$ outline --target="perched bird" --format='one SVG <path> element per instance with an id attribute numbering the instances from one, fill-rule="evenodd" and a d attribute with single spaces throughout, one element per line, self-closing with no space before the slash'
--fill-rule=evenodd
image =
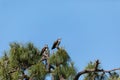
<path id="1" fill-rule="evenodd" d="M 48 45 L 45 45 L 42 49 L 40 55 L 40 56 L 43 55 L 47 50 L 48 52 Z"/>
<path id="2" fill-rule="evenodd" d="M 61 38 L 58 38 L 53 44 L 52 48 L 50 49 L 55 49 L 55 48 L 59 49 L 59 46 L 61 42 Z"/>

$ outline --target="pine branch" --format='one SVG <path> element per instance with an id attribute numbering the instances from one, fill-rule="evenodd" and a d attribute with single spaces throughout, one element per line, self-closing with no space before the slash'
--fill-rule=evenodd
<path id="1" fill-rule="evenodd" d="M 13 73 L 19 70 L 19 68 L 12 68 L 14 69 L 10 69 L 12 70 L 7 73 L 9 74 Z"/>
<path id="2" fill-rule="evenodd" d="M 116 68 L 109 70 L 98 69 L 98 65 L 100 64 L 98 59 L 95 63 L 96 63 L 95 68 L 93 69 L 88 69 L 78 72 L 74 79 L 74 80 L 78 80 L 80 76 L 87 73 L 98 72 L 109 73 L 113 71 L 120 70 L 120 68 Z"/>

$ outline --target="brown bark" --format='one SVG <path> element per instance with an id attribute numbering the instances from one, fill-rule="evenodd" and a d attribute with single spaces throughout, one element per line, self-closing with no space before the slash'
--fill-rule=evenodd
<path id="1" fill-rule="evenodd" d="M 109 70 L 98 69 L 98 65 L 100 64 L 98 59 L 95 63 L 96 63 L 95 68 L 93 69 L 88 69 L 78 72 L 74 79 L 74 80 L 78 80 L 81 75 L 88 73 L 95 72 L 99 72 L 108 73 L 112 71 L 120 70 L 120 68 L 117 68 Z"/>

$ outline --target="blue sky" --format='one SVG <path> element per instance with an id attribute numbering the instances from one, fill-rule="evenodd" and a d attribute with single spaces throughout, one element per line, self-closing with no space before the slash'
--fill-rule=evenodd
<path id="1" fill-rule="evenodd" d="M 106 69 L 110 69 L 120 67 L 119 59 L 120 53 L 120 1 L 118 0 L 57 0 L 59 1 L 53 0 L 0 0 L 0 54 L 2 57 L 4 50 L 9 50 L 9 43 L 14 42 L 26 43 L 27 42 L 33 42 L 37 47 L 42 48 L 46 43 L 51 47 L 53 42 L 59 37 L 61 37 L 62 41 L 61 46 L 63 46 L 68 52 L 72 59 L 75 63 L 75 65 L 78 70 L 78 71 L 83 70 L 83 69 L 87 64 L 90 60 L 93 61 L 99 58 L 102 64 L 101 66 Z"/>

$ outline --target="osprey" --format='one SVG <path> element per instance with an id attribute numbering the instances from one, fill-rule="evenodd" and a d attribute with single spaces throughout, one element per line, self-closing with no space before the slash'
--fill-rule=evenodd
<path id="1" fill-rule="evenodd" d="M 59 46 L 61 42 L 61 39 L 60 38 L 56 40 L 53 44 L 52 49 L 56 49 L 55 48 L 59 49 Z"/>
<path id="2" fill-rule="evenodd" d="M 40 56 L 43 55 L 47 50 L 48 52 L 48 45 L 46 45 L 42 48 Z"/>

